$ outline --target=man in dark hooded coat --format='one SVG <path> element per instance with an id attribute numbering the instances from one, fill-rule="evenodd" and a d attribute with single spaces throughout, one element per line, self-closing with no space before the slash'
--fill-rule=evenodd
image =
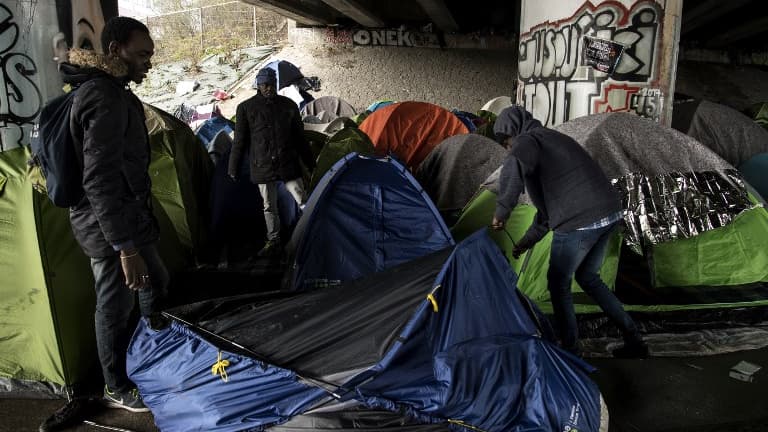
<path id="1" fill-rule="evenodd" d="M 256 79 L 257 94 L 238 105 L 236 112 L 235 136 L 229 160 L 228 173 L 231 178 L 236 179 L 243 154 L 250 154 L 250 179 L 252 183 L 257 184 L 264 204 L 264 213 L 267 230 L 267 242 L 259 253 L 260 256 L 273 256 L 279 254 L 281 248 L 280 229 L 280 221 L 278 209 L 278 181 L 284 181 L 287 189 L 300 206 L 304 204 L 305 196 L 300 159 L 311 172 L 315 165 L 310 148 L 303 135 L 303 125 L 298 107 L 291 99 L 277 94 L 277 82 L 275 70 L 263 67 L 258 73 Z"/>
<path id="2" fill-rule="evenodd" d="M 577 326 L 571 291 L 571 282 L 574 276 L 581 287 L 621 330 L 625 345 L 612 353 L 617 357 L 647 357 L 648 349 L 631 317 L 623 310 L 623 306 L 602 280 L 599 275 L 608 242 L 623 214 L 619 193 L 611 184 L 600 167 L 580 145 L 571 138 L 559 132 L 546 128 L 521 106 L 511 106 L 501 112 L 494 125 L 494 132 L 499 142 L 510 150 L 500 174 L 500 183 L 492 229 L 504 229 L 504 225 L 525 187 L 537 211 L 534 221 L 513 250 L 513 256 L 518 257 L 552 230 L 553 234 L 548 275 L 548 285 L 557 329 L 563 349 L 579 354 Z"/>
<path id="3" fill-rule="evenodd" d="M 71 50 L 68 63 L 61 64 L 62 79 L 75 90 L 70 119 L 70 130 L 78 149 L 82 151 L 84 199 L 70 209 L 70 220 L 74 236 L 91 262 L 96 292 L 95 332 L 98 352 L 105 383 L 103 401 L 107 406 L 135 412 L 148 411 L 126 371 L 126 355 L 132 329 L 127 325 L 137 297 L 141 314 L 153 329 L 165 325 L 159 313 L 170 278 L 156 247 L 160 229 L 151 209 L 150 148 L 142 104 L 129 88 L 129 82 L 141 83 L 151 67 L 154 44 L 145 25 L 137 20 L 126 17 L 114 17 L 106 23 L 101 36 L 103 53 L 86 50 Z"/>

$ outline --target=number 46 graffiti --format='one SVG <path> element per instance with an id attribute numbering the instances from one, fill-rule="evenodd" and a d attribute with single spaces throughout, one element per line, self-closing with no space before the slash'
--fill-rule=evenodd
<path id="1" fill-rule="evenodd" d="M 660 89 L 641 88 L 639 92 L 631 95 L 630 104 L 630 110 L 634 111 L 639 115 L 651 119 L 655 121 L 659 121 L 663 105 L 663 95 Z"/>

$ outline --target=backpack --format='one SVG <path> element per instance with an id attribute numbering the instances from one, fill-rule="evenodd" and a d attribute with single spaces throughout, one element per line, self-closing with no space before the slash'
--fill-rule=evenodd
<path id="1" fill-rule="evenodd" d="M 83 163 L 81 153 L 77 151 L 76 144 L 70 131 L 70 117 L 75 91 L 73 90 L 48 102 L 41 111 L 38 122 L 34 127 L 31 136 L 32 159 L 29 164 L 39 166 L 45 179 L 45 188 L 49 198 L 57 207 L 70 207 L 79 203 L 85 195 L 82 185 L 83 171 Z"/>

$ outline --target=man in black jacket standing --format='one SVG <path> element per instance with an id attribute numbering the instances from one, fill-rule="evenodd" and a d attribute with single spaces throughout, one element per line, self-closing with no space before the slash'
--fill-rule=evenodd
<path id="1" fill-rule="evenodd" d="M 303 134 L 303 125 L 297 105 L 291 99 L 277 94 L 277 83 L 275 70 L 263 67 L 256 76 L 257 94 L 237 106 L 236 115 L 235 135 L 228 166 L 228 175 L 235 180 L 244 150 L 249 152 L 250 179 L 252 183 L 257 184 L 264 204 L 264 213 L 267 231 L 267 242 L 259 253 L 260 256 L 275 256 L 281 252 L 280 223 L 278 208 L 278 181 L 284 181 L 287 189 L 300 206 L 304 204 L 305 194 L 301 173 L 300 158 L 311 172 L 315 166 L 311 152 Z"/>
<path id="2" fill-rule="evenodd" d="M 647 357 L 648 351 L 633 320 L 623 309 L 622 305 L 601 279 L 599 274 L 608 242 L 623 214 L 619 195 L 598 165 L 578 143 L 564 134 L 544 127 L 520 106 L 512 106 L 501 112 L 494 125 L 494 131 L 499 142 L 510 150 L 501 172 L 499 190 L 492 228 L 501 230 L 525 187 L 537 211 L 534 221 L 513 251 L 513 257 L 518 257 L 542 238 L 549 230 L 553 231 L 548 276 L 548 285 L 557 329 L 563 349 L 579 354 L 577 325 L 571 292 L 571 283 L 574 276 L 581 287 L 621 330 L 625 344 L 612 353 L 617 357 Z"/>
<path id="3" fill-rule="evenodd" d="M 106 23 L 101 38 L 104 54 L 86 50 L 71 50 L 68 63 L 61 64 L 62 79 L 75 89 L 70 121 L 70 130 L 83 155 L 83 185 L 85 196 L 80 203 L 70 209 L 70 220 L 75 237 L 90 260 L 95 280 L 96 298 L 95 325 L 97 347 L 105 383 L 103 399 L 107 406 L 138 412 L 148 411 L 126 373 L 126 353 L 132 329 L 128 328 L 129 318 L 138 292 L 140 314 L 150 320 L 150 326 L 159 326 L 159 303 L 164 296 L 169 277 L 155 246 L 159 235 L 157 222 L 152 213 L 150 201 L 151 183 L 149 175 L 150 150 L 142 104 L 128 87 L 130 81 L 141 83 L 151 66 L 150 59 L 154 52 L 154 45 L 146 26 L 137 20 L 125 17 L 115 17 Z"/>

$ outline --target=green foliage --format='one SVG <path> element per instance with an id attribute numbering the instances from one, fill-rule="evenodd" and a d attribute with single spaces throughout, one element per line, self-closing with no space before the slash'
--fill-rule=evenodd
<path id="1" fill-rule="evenodd" d="M 225 0 L 208 1 L 190 0 L 158 0 L 154 6 L 160 13 L 156 16 L 147 18 L 146 23 L 150 30 L 156 45 L 155 63 L 184 62 L 189 70 L 199 70 L 200 61 L 212 55 L 220 55 L 219 61 L 237 67 L 244 57 L 237 51 L 243 48 L 260 45 L 277 45 L 287 40 L 287 26 L 285 18 L 272 12 L 237 1 Z"/>

